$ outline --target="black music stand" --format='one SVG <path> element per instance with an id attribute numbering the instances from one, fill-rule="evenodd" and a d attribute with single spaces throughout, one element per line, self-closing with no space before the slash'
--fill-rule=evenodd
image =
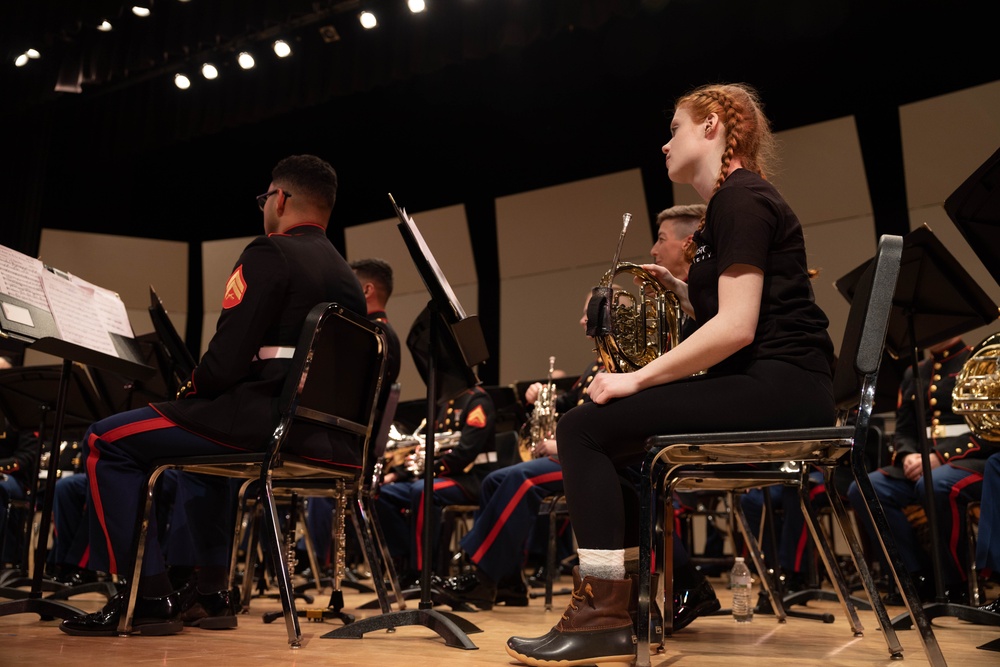
<path id="1" fill-rule="evenodd" d="M 168 366 L 178 385 L 183 385 L 191 376 L 197 364 L 195 359 L 174 326 L 167 313 L 161 300 L 151 285 L 149 289 L 151 303 L 149 307 L 150 318 L 169 361 Z"/>
<path id="2" fill-rule="evenodd" d="M 123 356 L 116 357 L 53 337 L 45 337 L 32 341 L 26 340 L 33 349 L 63 358 L 53 409 L 54 421 L 52 433 L 52 443 L 60 443 L 66 421 L 86 417 L 77 410 L 70 393 L 70 387 L 78 384 L 74 380 L 74 361 L 93 367 L 100 367 L 130 377 L 143 380 L 148 379 L 155 371 L 139 361 L 139 354 L 134 340 L 111 334 L 117 351 Z M 42 582 L 47 553 L 47 537 L 50 524 L 59 457 L 53 454 L 49 460 L 47 478 L 51 483 L 46 484 L 42 505 L 40 522 L 41 530 L 35 552 L 35 560 L 31 589 L 27 598 L 0 603 L 0 616 L 22 613 L 37 613 L 42 619 L 55 618 L 68 619 L 84 614 L 81 610 L 60 601 L 42 598 Z M 90 414 L 91 423 L 98 413 Z M 43 400 L 50 401 L 51 397 L 45 396 Z"/>
<path id="3" fill-rule="evenodd" d="M 48 418 L 54 409 L 61 376 L 61 366 L 18 367 L 0 371 L 0 411 L 14 430 L 21 433 L 38 430 L 38 457 L 28 488 L 27 501 L 34 502 L 40 487 L 42 454 L 44 453 Z M 83 367 L 73 366 L 71 373 L 65 420 L 67 428 L 86 428 L 99 413 L 98 402 Z M 25 530 L 21 565 L 25 568 L 18 575 L 6 577 L 0 590 L 0 597 L 15 599 L 28 597 L 29 592 L 19 588 L 32 583 L 27 574 L 30 555 L 30 530 Z M 44 580 L 40 585 L 46 591 L 61 591 L 67 586 Z M 52 451 L 58 451 L 59 441 L 55 441 Z"/>
<path id="4" fill-rule="evenodd" d="M 408 344 L 427 387 L 427 440 L 432 443 L 439 399 L 446 400 L 479 382 L 472 368 L 490 356 L 477 316 L 467 316 L 414 222 L 389 194 L 390 200 L 400 221 L 398 227 L 431 298 L 426 309 L 416 321 L 427 323 Z M 478 648 L 465 634 L 483 631 L 459 615 L 433 609 L 431 597 L 431 520 L 433 505 L 434 445 L 425 446 L 423 510 L 425 516 L 422 549 L 421 599 L 417 610 L 393 611 L 353 622 L 323 635 L 322 638 L 360 638 L 367 632 L 378 629 L 393 629 L 400 626 L 422 625 L 433 630 L 444 639 L 447 646 L 469 650 Z"/>
<path id="5" fill-rule="evenodd" d="M 901 266 L 887 333 L 886 347 L 896 358 L 908 358 L 911 364 L 916 396 L 924 396 L 918 365 L 921 357 L 921 350 L 995 321 L 998 316 L 997 306 L 941 243 L 926 224 L 905 235 Z M 936 546 L 931 551 L 935 582 L 935 602 L 922 606 L 928 620 L 942 616 L 950 616 L 981 624 L 1000 625 L 1000 617 L 967 605 L 948 603 L 945 595 L 940 554 Z M 936 541 L 938 528 L 930 463 L 930 447 L 925 428 L 918 428 L 929 531 Z M 838 290 L 850 300 L 861 272 L 866 268 L 867 262 L 836 282 Z M 895 629 L 906 629 L 912 627 L 911 613 L 905 612 L 891 621 Z M 927 423 L 924 402 L 916 401 L 917 421 L 922 425 Z"/>

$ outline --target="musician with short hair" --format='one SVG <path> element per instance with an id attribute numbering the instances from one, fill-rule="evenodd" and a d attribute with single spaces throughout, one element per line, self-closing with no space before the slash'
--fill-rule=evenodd
<path id="1" fill-rule="evenodd" d="M 496 409 L 491 396 L 481 386 L 473 386 L 446 403 L 437 416 L 437 432 L 457 434 L 458 438 L 453 447 L 434 457 L 433 504 L 435 510 L 448 505 L 478 503 L 482 480 L 498 467 L 495 443 Z M 424 527 L 423 504 L 424 482 L 422 465 L 403 464 L 393 467 L 384 477 L 378 491 L 375 510 L 386 540 L 386 545 L 397 566 L 403 586 L 407 588 L 416 583 L 423 566 L 423 549 Z M 434 443 L 434 426 L 428 429 L 428 440 Z M 440 523 L 436 516 L 430 519 L 434 527 Z M 432 539 L 437 537 L 437 530 L 431 530 Z M 432 544 L 431 553 L 437 551 Z"/>
<path id="2" fill-rule="evenodd" d="M 292 365 L 291 357 L 309 311 L 319 303 L 334 302 L 360 315 L 366 311 L 359 281 L 326 234 L 337 191 L 337 174 L 327 162 L 309 154 L 285 157 L 273 168 L 268 191 L 255 197 L 262 216 L 264 234 L 249 243 L 237 261 L 223 291 L 217 327 L 204 355 L 177 399 L 121 413 L 92 424 L 84 438 L 85 460 L 88 481 L 91 569 L 132 577 L 131 551 L 135 538 L 137 502 L 157 458 L 168 456 L 194 456 L 265 450 L 279 420 L 279 399 Z M 229 480 L 214 477 L 197 503 L 192 503 L 187 517 L 192 536 L 197 540 L 197 584 L 183 602 L 172 588 L 154 529 L 149 529 L 140 579 L 126 584 L 138 587 L 133 633 L 161 635 L 177 633 L 186 625 L 215 629 L 235 627 L 238 601 L 228 589 L 229 554 L 233 525 L 226 510 L 231 498 Z M 63 620 L 60 629 L 73 636 L 116 636 L 119 621 L 127 606 L 127 586 L 99 612 Z M 309 449 L 298 454 L 359 466 L 363 454 L 355 444 L 333 435 L 309 439 Z"/>

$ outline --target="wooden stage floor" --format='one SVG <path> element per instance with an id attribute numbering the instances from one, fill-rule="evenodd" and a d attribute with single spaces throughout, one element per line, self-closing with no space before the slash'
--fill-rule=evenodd
<path id="1" fill-rule="evenodd" d="M 436 633 L 421 626 L 400 627 L 392 634 L 380 630 L 368 633 L 361 639 L 328 639 L 321 636 L 342 625 L 334 620 L 314 622 L 301 619 L 304 639 L 301 649 L 288 649 L 283 619 L 265 625 L 261 613 L 281 608 L 277 600 L 258 598 L 253 600 L 250 613 L 240 617 L 236 630 L 212 631 L 188 628 L 179 635 L 167 637 L 84 638 L 68 636 L 57 629 L 58 621 L 41 621 L 35 613 L 0 616 L 0 664 L 4 667 L 63 665 L 85 666 L 184 665 L 191 667 L 327 665 L 397 667 L 401 665 L 469 666 L 518 664 L 504 652 L 504 642 L 509 635 L 533 636 L 543 634 L 553 625 L 565 607 L 567 597 L 555 597 L 555 611 L 545 612 L 541 597 L 520 608 L 495 607 L 492 611 L 461 614 L 483 631 L 467 635 L 477 648 L 473 650 L 448 647 Z M 750 625 L 737 625 L 727 616 L 702 617 L 667 641 L 665 653 L 651 656 L 655 667 L 744 667 L 751 664 L 772 667 L 799 667 L 815 665 L 838 667 L 928 665 L 916 630 L 897 632 L 904 649 L 903 661 L 891 661 L 872 612 L 859 611 L 866 632 L 862 638 L 854 637 L 838 602 L 815 601 L 795 609 L 832 612 L 836 620 L 829 624 L 810 619 L 790 618 L 782 625 L 771 616 L 756 616 Z M 976 648 L 1000 638 L 1000 627 L 977 626 L 952 618 L 938 618 L 933 623 L 935 634 L 949 666 L 1000 666 L 1000 653 Z M 348 610 L 361 619 L 376 612 L 354 609 L 375 597 L 345 589 Z M 102 606 L 102 597 L 91 595 L 73 598 L 71 603 L 87 612 Z M 299 601 L 299 609 L 323 607 L 330 599 L 327 591 L 309 604 Z M 725 607 L 730 597 L 724 579 L 712 580 Z M 905 609 L 889 608 L 893 618 Z M 408 609 L 416 609 L 418 600 L 408 601 Z M 992 601 L 1000 591 L 995 588 L 988 593 Z M 568 576 L 559 583 L 569 585 Z"/>

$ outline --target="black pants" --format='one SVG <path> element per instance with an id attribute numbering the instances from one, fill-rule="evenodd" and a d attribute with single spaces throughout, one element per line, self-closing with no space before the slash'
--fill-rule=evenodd
<path id="1" fill-rule="evenodd" d="M 627 509 L 617 472 L 621 468 L 642 461 L 646 440 L 649 436 L 705 432 L 829 426 L 834 424 L 835 410 L 830 379 L 779 361 L 759 361 L 745 373 L 736 375 L 704 375 L 654 387 L 603 405 L 585 403 L 567 412 L 557 423 L 557 439 L 570 515 L 580 549 L 620 549 L 637 541 L 637 519 L 632 508 Z"/>

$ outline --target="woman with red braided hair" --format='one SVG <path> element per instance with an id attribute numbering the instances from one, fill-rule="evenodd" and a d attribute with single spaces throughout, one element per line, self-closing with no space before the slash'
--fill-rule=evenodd
<path id="1" fill-rule="evenodd" d="M 807 267 L 803 233 L 799 220 L 764 174 L 773 152 L 773 138 L 755 91 L 745 84 L 719 84 L 700 87 L 678 99 L 670 125 L 671 138 L 662 149 L 671 182 L 691 184 L 708 205 L 704 219 L 693 240 L 693 261 L 686 284 L 657 265 L 644 265 L 667 288 L 676 293 L 684 310 L 698 325 L 681 343 L 635 373 L 601 373 L 590 386 L 591 403 L 579 406 L 559 420 L 556 435 L 563 468 L 566 497 L 579 547 L 579 571 L 575 575 L 573 598 L 560 622 L 542 637 L 507 639 L 507 653 L 525 664 L 540 666 L 634 661 L 637 642 L 629 610 L 639 550 L 624 547 L 638 542 L 637 516 L 625 510 L 626 502 L 615 470 L 641 461 L 647 437 L 659 434 L 811 427 L 834 424 L 835 414 L 831 375 L 833 348 L 827 332 L 828 319 L 815 302 Z"/>

